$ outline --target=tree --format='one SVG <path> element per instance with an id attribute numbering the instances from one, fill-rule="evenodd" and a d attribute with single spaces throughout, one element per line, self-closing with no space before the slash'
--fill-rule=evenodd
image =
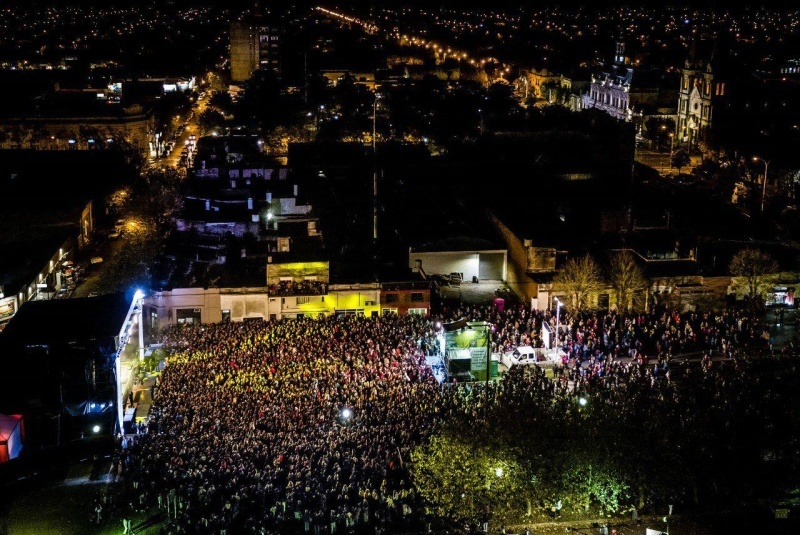
<path id="1" fill-rule="evenodd" d="M 222 113 L 214 108 L 209 108 L 202 112 L 199 118 L 199 123 L 202 129 L 206 131 L 223 124 L 225 119 Z"/>
<path id="2" fill-rule="evenodd" d="M 613 254 L 610 259 L 609 279 L 616 295 L 617 308 L 621 311 L 630 311 L 633 306 L 633 297 L 636 292 L 646 288 L 647 283 L 642 270 L 636 262 L 632 253 L 628 251 Z"/>
<path id="3" fill-rule="evenodd" d="M 411 473 L 418 491 L 435 515 L 456 520 L 472 520 L 488 505 L 495 519 L 512 519 L 514 514 L 525 507 L 527 501 L 532 501 L 533 487 L 532 478 L 526 475 L 521 467 L 515 463 L 509 450 L 463 431 L 456 436 L 452 431 L 431 438 L 429 443 L 412 451 Z"/>
<path id="4" fill-rule="evenodd" d="M 672 157 L 672 166 L 678 169 L 678 174 L 680 174 L 682 168 L 687 166 L 690 162 L 690 157 L 688 151 L 685 149 L 680 149 L 676 151 Z"/>
<path id="5" fill-rule="evenodd" d="M 105 144 L 106 149 L 121 155 L 126 164 L 134 175 L 139 175 L 146 164 L 146 158 L 142 150 L 137 147 L 120 135 L 114 135 L 107 138 L 111 140 Z M 65 134 L 59 134 L 60 136 Z"/>
<path id="6" fill-rule="evenodd" d="M 230 94 L 226 91 L 215 91 L 208 100 L 208 105 L 213 107 L 226 114 L 233 112 L 233 102 Z"/>
<path id="7" fill-rule="evenodd" d="M 735 286 L 744 290 L 748 299 L 753 305 L 760 304 L 769 287 L 769 275 L 778 271 L 778 264 L 768 253 L 754 248 L 746 248 L 739 251 L 732 259 L 729 270 L 732 276 L 736 277 Z"/>
<path id="8" fill-rule="evenodd" d="M 554 290 L 565 293 L 570 297 L 573 310 L 578 311 L 586 308 L 589 297 L 600 290 L 602 281 L 599 267 L 590 255 L 568 260 L 563 270 L 557 274 L 554 280 Z"/>
<path id="9" fill-rule="evenodd" d="M 145 217 L 158 221 L 163 221 L 169 212 L 175 209 L 179 201 L 178 191 L 181 178 L 178 172 L 173 168 L 160 168 L 148 167 L 142 171 L 141 176 L 133 183 L 131 204 L 140 210 Z"/>

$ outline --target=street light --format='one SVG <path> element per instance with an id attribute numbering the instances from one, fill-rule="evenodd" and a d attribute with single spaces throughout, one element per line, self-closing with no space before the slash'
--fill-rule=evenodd
<path id="1" fill-rule="evenodd" d="M 760 210 L 763 214 L 765 201 L 766 187 L 768 176 L 768 167 L 771 160 L 766 160 L 757 156 L 753 156 L 753 161 L 756 162 L 761 161 L 764 165 L 764 178 L 762 186 L 762 192 Z"/>
<path id="2" fill-rule="evenodd" d="M 671 141 L 670 142 L 670 148 L 669 165 L 670 171 L 672 168 L 672 161 L 674 145 L 674 134 L 672 131 L 669 135 Z"/>
<path id="3" fill-rule="evenodd" d="M 583 397 L 581 397 L 578 400 L 578 402 L 582 408 L 586 406 L 588 402 L 587 398 Z"/>

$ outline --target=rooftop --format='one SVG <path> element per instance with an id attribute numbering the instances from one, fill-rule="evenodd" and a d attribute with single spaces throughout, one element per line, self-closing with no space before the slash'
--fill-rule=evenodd
<path id="1" fill-rule="evenodd" d="M 133 298 L 133 289 L 131 291 L 86 298 L 25 302 L 1 335 L 3 342 L 15 345 L 40 345 L 61 344 L 113 338 L 118 335 L 124 323 Z"/>

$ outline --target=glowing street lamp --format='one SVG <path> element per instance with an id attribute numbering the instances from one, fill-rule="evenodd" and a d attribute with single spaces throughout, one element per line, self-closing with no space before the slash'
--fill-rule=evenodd
<path id="1" fill-rule="evenodd" d="M 588 402 L 587 398 L 583 397 L 578 398 L 578 402 L 581 407 L 585 407 L 588 403 Z"/>
<path id="2" fill-rule="evenodd" d="M 766 187 L 768 176 L 768 167 L 771 160 L 766 160 L 757 156 L 753 156 L 753 162 L 762 162 L 764 165 L 764 178 L 762 186 L 762 190 L 760 210 L 762 214 L 764 210 L 765 201 Z"/>

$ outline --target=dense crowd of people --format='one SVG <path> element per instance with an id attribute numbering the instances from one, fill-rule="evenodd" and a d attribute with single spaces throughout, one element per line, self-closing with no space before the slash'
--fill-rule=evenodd
<path id="1" fill-rule="evenodd" d="M 270 295 L 277 296 L 312 295 L 324 295 L 327 291 L 327 286 L 324 282 L 312 280 L 294 281 L 289 280 L 287 281 L 280 281 L 276 284 L 271 284 L 268 290 Z"/>
<path id="2" fill-rule="evenodd" d="M 617 313 L 573 315 L 560 310 L 558 346 L 565 352 L 564 366 L 557 366 L 553 381 L 534 367 L 515 367 L 489 389 L 468 385 L 440 387 L 423 357 L 439 352 L 438 324 L 458 318 L 493 324 L 493 352 L 504 352 L 520 345 L 541 346 L 542 322 L 556 325 L 555 311 L 538 311 L 522 306 L 499 309 L 478 306 L 456 308 L 434 318 L 416 316 L 348 317 L 176 326 L 163 333 L 162 341 L 170 356 L 155 389 L 148 430 L 121 452 L 120 467 L 132 505 L 172 505 L 170 530 L 174 533 L 287 533 L 296 529 L 306 533 L 375 532 L 385 526 L 421 526 L 427 514 L 406 467 L 411 450 L 453 417 L 477 418 L 503 394 L 508 401 L 522 396 L 563 400 L 585 392 L 606 390 L 623 411 L 632 388 L 647 388 L 670 400 L 670 357 L 699 350 L 703 356 L 701 369 L 711 369 L 711 355 L 734 357 L 737 346 L 763 341 L 764 326 L 745 313 L 699 314 L 656 313 L 626 317 Z"/>
<path id="3" fill-rule="evenodd" d="M 306 531 L 333 533 L 363 525 L 401 524 L 419 516 L 419 504 L 404 467 L 410 449 L 435 427 L 438 390 L 418 343 L 423 333 L 430 329 L 427 317 L 336 318 L 234 323 L 175 328 L 165 333 L 163 343 L 173 351 L 156 389 L 148 433 L 125 452 L 130 485 L 136 485 L 144 501 L 155 501 L 159 495 L 177 494 L 181 530 L 192 533 L 222 533 L 227 526 L 236 526 L 235 532 L 284 532 L 286 523 L 301 523 Z"/>

